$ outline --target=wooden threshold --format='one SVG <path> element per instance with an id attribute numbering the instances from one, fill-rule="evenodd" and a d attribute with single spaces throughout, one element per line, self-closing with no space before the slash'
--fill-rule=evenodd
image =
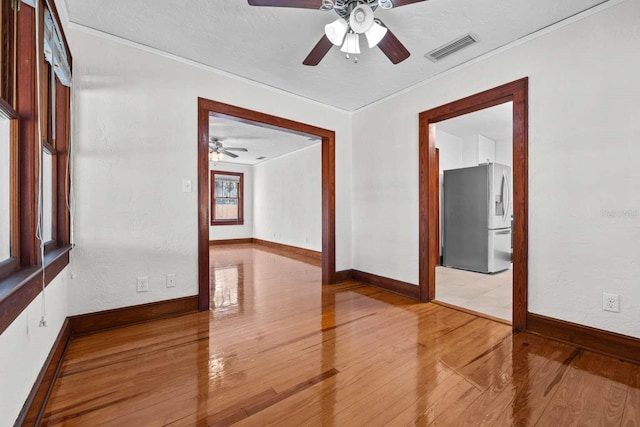
<path id="1" fill-rule="evenodd" d="M 451 304 L 437 300 L 433 300 L 429 302 L 431 302 L 438 305 L 460 311 L 480 317 L 493 321 L 507 325 L 511 326 L 511 322 L 507 320 L 480 312 L 479 312 L 462 307 Z"/>
<path id="2" fill-rule="evenodd" d="M 640 364 L 640 339 L 583 325 L 531 313 L 527 314 L 527 332 L 533 333 L 544 337 L 553 339 L 610 356 L 635 363 Z"/>

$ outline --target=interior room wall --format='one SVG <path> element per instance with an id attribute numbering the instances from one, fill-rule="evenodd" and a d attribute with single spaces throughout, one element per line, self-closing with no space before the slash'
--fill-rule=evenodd
<path id="1" fill-rule="evenodd" d="M 74 60 L 74 170 L 76 203 L 75 226 L 75 248 L 72 254 L 73 270 L 77 275 L 70 285 L 69 314 L 80 314 L 197 294 L 197 134 L 197 98 L 202 97 L 306 123 L 336 132 L 336 266 L 337 270 L 351 268 L 351 212 L 350 208 L 351 172 L 351 117 L 348 113 L 230 75 L 162 55 L 143 47 L 73 25 L 67 32 Z M 149 276 L 150 292 L 136 293 L 137 276 Z M 176 288 L 165 288 L 165 278 L 168 273 L 176 273 Z M 194 192 L 182 193 L 182 179 L 192 179 Z"/>
<path id="2" fill-rule="evenodd" d="M 439 170 L 441 174 L 444 170 L 455 169 L 462 167 L 462 152 L 463 140 L 462 138 L 439 129 L 436 124 L 436 146 L 439 150 Z"/>
<path id="3" fill-rule="evenodd" d="M 490 163 L 495 162 L 495 142 L 493 139 L 486 137 L 482 135 L 477 135 L 478 145 L 478 155 L 477 164 Z"/>
<path id="4" fill-rule="evenodd" d="M 628 0 L 558 29 L 500 52 L 355 113 L 353 119 L 353 268 L 418 285 L 418 113 L 527 76 L 529 86 L 529 311 L 535 313 L 640 338 L 640 288 L 637 281 L 640 275 L 640 203 L 636 196 L 640 175 L 636 160 L 640 155 L 639 133 L 640 56 L 635 54 L 640 44 L 637 19 L 640 14 L 640 0 Z M 602 311 L 602 291 L 620 294 L 621 313 Z"/>
<path id="5" fill-rule="evenodd" d="M 243 165 L 219 162 L 214 164 L 210 162 L 210 170 L 214 170 L 232 172 L 239 172 L 244 174 L 243 179 L 243 194 L 244 204 L 243 209 L 244 223 L 241 225 L 227 225 L 209 226 L 209 240 L 215 240 L 249 238 L 253 237 L 253 201 L 254 197 L 253 184 L 253 167 L 249 165 Z"/>
<path id="6" fill-rule="evenodd" d="M 322 148 L 320 143 L 254 166 L 254 207 L 256 215 L 254 217 L 254 237 L 260 239 L 317 251 L 322 251 Z"/>
<path id="7" fill-rule="evenodd" d="M 462 167 L 472 167 L 482 163 L 493 162 L 495 161 L 495 141 L 489 138 L 479 134 L 476 134 L 463 137 L 462 152 Z"/>
<path id="8" fill-rule="evenodd" d="M 0 426 L 12 426 L 19 414 L 44 363 L 45 362 L 67 316 L 67 288 L 69 267 L 66 267 L 46 288 L 46 313 L 47 327 L 39 327 L 42 311 L 42 293 L 32 301 L 28 307 L 22 312 L 0 336 Z"/>
<path id="9" fill-rule="evenodd" d="M 513 144 L 512 137 L 502 139 L 495 141 L 495 162 L 507 165 L 512 167 L 513 161 Z"/>
<path id="10" fill-rule="evenodd" d="M 479 150 L 478 141 L 477 135 L 471 135 L 463 137 L 462 154 L 462 167 L 469 167 L 476 166 L 478 163 Z"/>

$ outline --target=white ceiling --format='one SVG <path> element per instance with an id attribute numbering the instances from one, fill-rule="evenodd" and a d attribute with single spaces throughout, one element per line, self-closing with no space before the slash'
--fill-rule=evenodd
<path id="1" fill-rule="evenodd" d="M 496 106 L 460 116 L 451 119 L 436 123 L 436 127 L 438 131 L 443 131 L 461 138 L 476 135 L 481 135 L 487 137 L 496 141 L 512 137 L 512 114 L 513 102 L 508 102 Z"/>
<path id="2" fill-rule="evenodd" d="M 321 143 L 321 139 L 308 137 L 282 130 L 275 129 L 253 124 L 231 120 L 211 115 L 209 119 L 209 132 L 210 138 L 215 138 L 221 141 L 224 147 L 237 147 L 246 148 L 248 152 L 231 151 L 239 156 L 235 159 L 227 156 L 220 162 L 225 163 L 252 165 L 269 160 Z M 259 157 L 266 157 L 259 161 Z"/>
<path id="3" fill-rule="evenodd" d="M 335 46 L 317 67 L 302 66 L 302 61 L 323 35 L 323 27 L 337 18 L 335 11 L 324 12 L 317 10 L 288 8 L 252 7 L 244 0 L 191 0 L 187 2 L 171 0 L 65 0 L 71 22 L 145 45 L 341 109 L 352 111 L 418 83 L 472 59 L 595 6 L 606 1 L 595 0 L 431 0 L 387 10 L 377 9 L 376 14 L 394 33 L 412 54 L 407 60 L 394 66 L 377 47 L 370 51 L 363 42 L 358 64 L 345 58 Z M 426 60 L 424 54 L 469 32 L 478 36 L 479 42 L 436 63 Z"/>

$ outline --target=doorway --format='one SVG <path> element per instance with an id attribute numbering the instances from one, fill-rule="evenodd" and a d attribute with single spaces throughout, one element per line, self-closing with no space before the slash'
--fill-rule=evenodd
<path id="1" fill-rule="evenodd" d="M 436 151 L 439 168 L 438 172 L 439 230 L 440 235 L 439 260 L 436 265 L 436 298 L 438 302 L 479 313 L 489 318 L 510 324 L 512 316 L 512 265 L 511 261 L 513 212 L 512 175 L 512 135 L 512 101 L 497 105 L 436 123 Z"/>
<path id="2" fill-rule="evenodd" d="M 209 248 L 209 117 L 217 117 L 297 134 L 302 136 L 321 139 L 322 169 L 322 284 L 335 284 L 335 132 L 302 123 L 210 100 L 199 98 L 198 103 L 198 252 L 199 286 L 199 310 L 208 310 L 210 306 L 210 296 L 209 277 L 210 271 Z"/>
<path id="3" fill-rule="evenodd" d="M 420 298 L 423 302 L 437 300 L 436 289 L 436 267 L 440 261 L 440 240 L 439 219 L 440 213 L 439 192 L 439 168 L 436 143 L 436 123 L 506 103 L 511 101 L 513 120 L 512 140 L 513 182 L 513 211 L 512 298 L 512 325 L 514 330 L 526 330 L 527 298 L 528 245 L 528 133 L 527 116 L 528 94 L 528 78 L 519 80 L 421 113 L 419 119 L 419 154 L 420 188 L 419 243 L 419 278 Z"/>

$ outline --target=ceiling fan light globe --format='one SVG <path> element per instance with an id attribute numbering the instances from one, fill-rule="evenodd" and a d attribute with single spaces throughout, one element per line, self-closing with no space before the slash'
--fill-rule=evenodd
<path id="1" fill-rule="evenodd" d="M 360 54 L 359 39 L 359 35 L 355 33 L 350 33 L 346 35 L 344 42 L 342 46 L 341 51 L 348 54 Z"/>
<path id="2" fill-rule="evenodd" d="M 329 24 L 325 25 L 325 34 L 327 38 L 331 41 L 331 43 L 337 46 L 341 46 L 348 30 L 348 22 L 341 18 L 338 18 L 337 20 Z"/>
<path id="3" fill-rule="evenodd" d="M 374 15 L 373 11 L 369 5 L 365 4 L 361 4 L 353 9 L 350 15 L 349 19 L 349 23 L 351 28 L 354 32 L 359 34 L 364 33 L 371 27 L 374 22 Z"/>
<path id="4" fill-rule="evenodd" d="M 384 38 L 387 33 L 388 29 L 385 27 L 375 22 L 374 22 L 372 26 L 365 33 L 368 43 L 369 48 L 373 48 Z"/>

